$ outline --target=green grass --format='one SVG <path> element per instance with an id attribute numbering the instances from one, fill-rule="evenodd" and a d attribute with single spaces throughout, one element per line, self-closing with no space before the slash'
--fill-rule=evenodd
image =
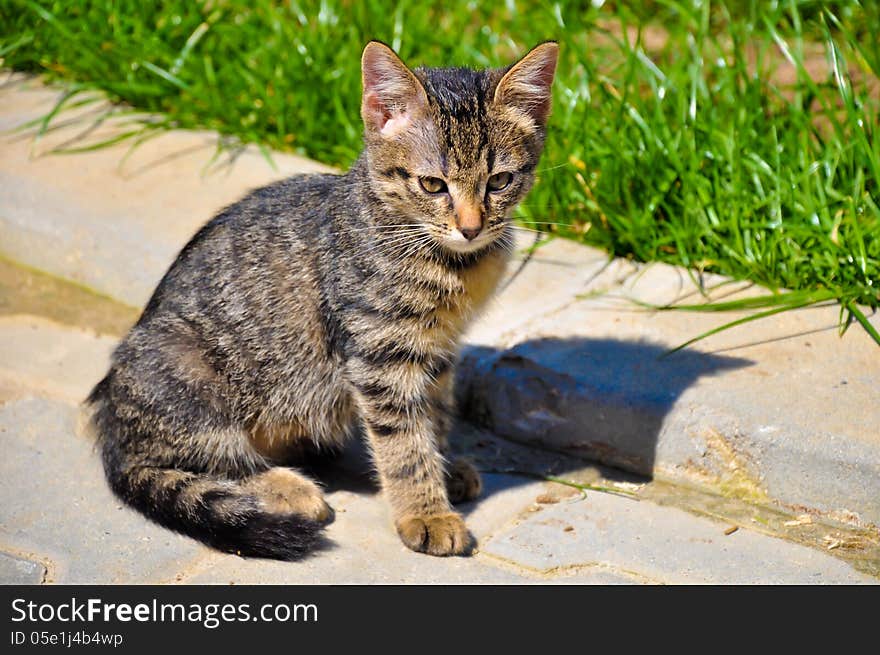
<path id="1" fill-rule="evenodd" d="M 6 67 L 44 73 L 72 84 L 71 105 L 88 90 L 99 89 L 118 101 L 161 114 L 161 119 L 131 129 L 134 139 L 164 127 L 207 127 L 239 140 L 302 153 L 333 165 L 346 166 L 360 151 L 359 56 L 365 41 L 376 37 L 390 43 L 410 64 L 487 66 L 507 63 L 538 41 L 554 38 L 561 42 L 561 59 L 554 91 L 554 110 L 539 184 L 521 210 L 522 222 L 644 261 L 663 261 L 749 280 L 785 292 L 771 298 L 758 315 L 832 299 L 841 303 L 842 326 L 857 320 L 880 344 L 880 338 L 860 308 L 880 306 L 880 139 L 880 47 L 875 35 L 880 19 L 877 3 L 790 1 L 525 2 L 521 0 L 431 3 L 366 1 L 170 0 L 164 2 L 4 0 L 0 5 L 0 53 Z M 770 74 L 780 62 L 788 67 L 788 76 Z"/>

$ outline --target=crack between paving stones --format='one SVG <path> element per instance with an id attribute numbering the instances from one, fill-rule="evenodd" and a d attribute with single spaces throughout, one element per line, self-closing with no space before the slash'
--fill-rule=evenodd
<path id="1" fill-rule="evenodd" d="M 59 567 L 49 556 L 41 555 L 29 550 L 23 550 L 14 546 L 11 546 L 4 542 L 0 542 L 0 554 L 4 554 L 16 559 L 23 560 L 40 564 L 43 568 L 43 573 L 39 585 L 48 584 L 57 582 L 56 578 Z"/>
<path id="2" fill-rule="evenodd" d="M 225 555 L 217 552 L 207 550 L 176 571 L 168 577 L 163 578 L 159 578 L 155 584 L 188 584 L 188 580 L 198 574 L 209 570 L 214 565 L 220 562 L 224 559 Z"/>
<path id="3" fill-rule="evenodd" d="M 567 573 L 576 573 L 582 571 L 605 571 L 625 576 L 631 578 L 638 583 L 659 585 L 667 583 L 660 579 L 652 577 L 640 572 L 627 569 L 604 562 L 596 562 L 562 565 L 544 569 L 537 568 L 522 564 L 496 554 L 480 551 L 476 558 L 482 561 L 488 560 L 487 564 L 503 565 L 499 568 L 512 569 L 518 572 L 524 572 L 545 581 L 550 582 Z"/>

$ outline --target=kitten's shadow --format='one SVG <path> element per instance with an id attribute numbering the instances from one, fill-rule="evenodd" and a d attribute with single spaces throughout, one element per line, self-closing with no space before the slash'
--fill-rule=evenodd
<path id="1" fill-rule="evenodd" d="M 362 494 L 377 494 L 380 489 L 374 466 L 362 435 L 358 433 L 341 451 L 325 451 L 309 454 L 294 464 L 304 472 L 320 482 L 327 493 L 344 490 Z"/>
<path id="2" fill-rule="evenodd" d="M 665 347 L 656 344 L 612 339 L 546 338 L 525 341 L 508 350 L 471 346 L 463 349 L 455 391 L 462 416 L 450 436 L 454 456 L 466 456 L 484 475 L 484 490 L 481 498 L 545 477 L 577 472 L 582 480 L 585 469 L 592 469 L 592 474 L 609 480 L 634 481 L 649 479 L 653 473 L 657 446 L 666 416 L 683 393 L 700 379 L 753 364 L 750 360 L 686 350 L 664 358 Z M 342 452 L 333 457 L 310 457 L 302 467 L 322 482 L 328 491 L 345 490 L 373 495 L 379 491 L 374 468 L 362 438 L 357 438 Z M 460 508 L 467 513 L 475 504 L 470 502 Z"/>
<path id="3" fill-rule="evenodd" d="M 645 476 L 653 476 L 658 443 L 668 415 L 684 393 L 702 379 L 754 364 L 750 360 L 687 349 L 667 356 L 668 347 L 655 343 L 617 339 L 565 338 L 548 337 L 524 341 L 509 349 L 474 346 L 466 348 L 462 354 L 456 386 L 457 403 L 463 416 L 473 423 L 511 441 L 562 452 Z"/>

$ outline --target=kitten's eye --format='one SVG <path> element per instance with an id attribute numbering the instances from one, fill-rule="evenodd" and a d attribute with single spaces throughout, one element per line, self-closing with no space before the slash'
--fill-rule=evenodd
<path id="1" fill-rule="evenodd" d="M 438 194 L 447 191 L 447 185 L 443 180 L 435 177 L 421 177 L 419 180 L 419 184 L 424 191 L 431 194 Z"/>
<path id="2" fill-rule="evenodd" d="M 511 183 L 513 175 L 509 172 L 500 172 L 495 174 L 494 174 L 488 178 L 487 185 L 488 190 L 493 191 L 500 191 L 507 187 Z"/>

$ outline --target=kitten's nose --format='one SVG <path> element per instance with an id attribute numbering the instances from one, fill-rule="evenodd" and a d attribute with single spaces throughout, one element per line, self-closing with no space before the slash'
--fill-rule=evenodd
<path id="1" fill-rule="evenodd" d="M 464 237 L 469 241 L 471 241 L 478 236 L 481 231 L 481 227 L 471 228 L 465 228 L 463 227 L 458 229 Z"/>
<path id="2" fill-rule="evenodd" d="M 473 240 L 480 232 L 482 228 L 482 213 L 480 208 L 477 204 L 469 202 L 456 203 L 456 226 L 464 237 L 469 241 Z"/>

